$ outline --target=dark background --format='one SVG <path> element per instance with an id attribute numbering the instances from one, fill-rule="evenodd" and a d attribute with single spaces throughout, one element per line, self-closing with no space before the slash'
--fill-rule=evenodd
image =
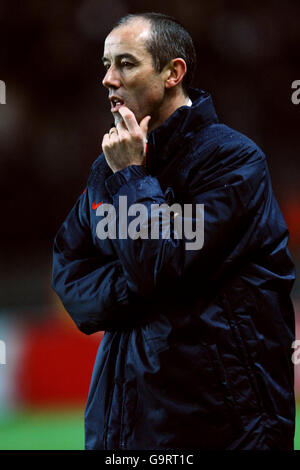
<path id="1" fill-rule="evenodd" d="M 220 120 L 251 137 L 266 152 L 276 195 L 291 232 L 290 248 L 297 265 L 300 258 L 299 137 L 300 107 L 291 103 L 292 81 L 300 79 L 299 62 L 300 28 L 300 2 L 262 2 L 174 0 L 170 1 L 90 0 L 62 0 L 55 2 L 0 0 L 0 79 L 6 82 L 6 105 L 0 105 L 0 197 L 1 205 L 0 264 L 0 308 L 2 312 L 20 312 L 29 318 L 41 317 L 58 304 L 50 286 L 52 244 L 55 233 L 85 186 L 91 164 L 101 151 L 101 141 L 111 122 L 110 108 L 106 92 L 101 83 L 104 73 L 101 62 L 104 40 L 111 27 L 119 17 L 130 12 L 147 11 L 159 11 L 175 16 L 186 26 L 194 40 L 198 57 L 198 67 L 193 86 L 208 90 L 212 95 Z M 297 299 L 300 295 L 297 283 L 292 298 Z"/>
<path id="2" fill-rule="evenodd" d="M 27 0 L 0 0 L 0 79 L 6 83 L 6 104 L 0 104 L 0 349 L 6 347 L 6 363 L 0 353 L 0 450 L 84 449 L 83 415 L 94 361 L 102 333 L 87 336 L 78 331 L 51 289 L 51 261 L 53 238 L 67 214 L 86 185 L 91 165 L 101 151 L 102 136 L 111 125 L 111 114 L 106 92 L 101 83 L 104 73 L 101 62 L 104 40 L 115 21 L 129 12 L 158 11 L 172 15 L 181 20 L 193 37 L 198 55 L 198 65 L 194 85 L 211 93 L 221 121 L 251 137 L 266 153 L 276 195 L 290 231 L 290 249 L 296 265 L 300 266 L 300 235 L 299 138 L 300 106 L 292 103 L 292 82 L 300 79 L 299 61 L 300 39 L 300 0 L 283 2 L 276 1 L 168 0 L 59 0 L 55 1 Z M 297 401 L 295 449 L 300 449 L 300 364 L 295 367 L 295 389 Z M 292 294 L 296 312 L 296 338 L 300 338 L 300 284 L 297 280 Z"/>

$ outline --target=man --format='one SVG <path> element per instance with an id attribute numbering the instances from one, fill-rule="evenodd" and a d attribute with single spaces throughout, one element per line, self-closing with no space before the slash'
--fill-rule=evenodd
<path id="1" fill-rule="evenodd" d="M 106 70 L 103 85 L 107 88 L 115 124 L 103 138 L 103 152 L 93 164 L 86 191 L 81 195 L 57 234 L 54 245 L 53 286 L 80 330 L 87 334 L 105 330 L 95 363 L 85 414 L 86 449 L 292 449 L 294 433 L 293 365 L 291 359 L 291 348 L 294 337 L 294 313 L 289 294 L 294 280 L 294 267 L 287 248 L 288 232 L 273 194 L 265 156 L 251 140 L 218 122 L 209 93 L 189 88 L 195 64 L 193 43 L 188 33 L 175 20 L 160 14 L 148 13 L 128 16 L 122 19 L 105 40 L 103 62 Z M 204 241 L 187 248 L 188 234 L 179 228 L 191 221 L 194 235 L 204 206 Z M 163 221 L 170 205 L 175 207 L 168 224 Z M 136 212 L 141 211 L 134 231 L 129 234 Z M 158 229 L 159 236 L 151 237 L 151 229 Z M 187 206 L 193 209 L 188 215 L 183 209 Z"/>

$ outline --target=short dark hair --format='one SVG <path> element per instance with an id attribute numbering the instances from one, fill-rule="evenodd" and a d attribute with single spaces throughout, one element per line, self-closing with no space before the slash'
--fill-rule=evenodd
<path id="1" fill-rule="evenodd" d="M 183 91 L 187 95 L 192 82 L 196 65 L 196 54 L 194 45 L 191 37 L 182 24 L 172 17 L 164 14 L 151 12 L 142 13 L 129 14 L 121 18 L 114 27 L 113 29 L 128 23 L 132 20 L 142 18 L 149 21 L 151 25 L 151 34 L 150 39 L 146 41 L 146 47 L 153 59 L 154 66 L 157 72 L 161 72 L 166 64 L 175 58 L 179 57 L 185 60 L 187 67 L 187 71 L 183 79 L 182 84 Z"/>

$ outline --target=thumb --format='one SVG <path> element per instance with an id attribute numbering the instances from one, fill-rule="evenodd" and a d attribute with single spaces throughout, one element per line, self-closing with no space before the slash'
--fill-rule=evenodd
<path id="1" fill-rule="evenodd" d="M 151 116 L 147 115 L 149 116 L 145 116 L 141 121 L 140 124 L 139 124 L 142 131 L 145 136 L 147 135 L 148 130 L 148 126 L 151 119 Z"/>

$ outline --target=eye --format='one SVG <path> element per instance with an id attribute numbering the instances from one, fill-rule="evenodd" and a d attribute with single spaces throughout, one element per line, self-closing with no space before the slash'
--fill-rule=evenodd
<path id="1" fill-rule="evenodd" d="M 121 63 L 121 67 L 125 67 L 128 68 L 133 67 L 134 64 L 130 63 L 132 62 L 126 61 L 122 61 Z"/>
<path id="2" fill-rule="evenodd" d="M 109 69 L 110 65 L 111 64 L 106 63 L 104 64 L 103 65 L 105 70 L 107 71 Z"/>

